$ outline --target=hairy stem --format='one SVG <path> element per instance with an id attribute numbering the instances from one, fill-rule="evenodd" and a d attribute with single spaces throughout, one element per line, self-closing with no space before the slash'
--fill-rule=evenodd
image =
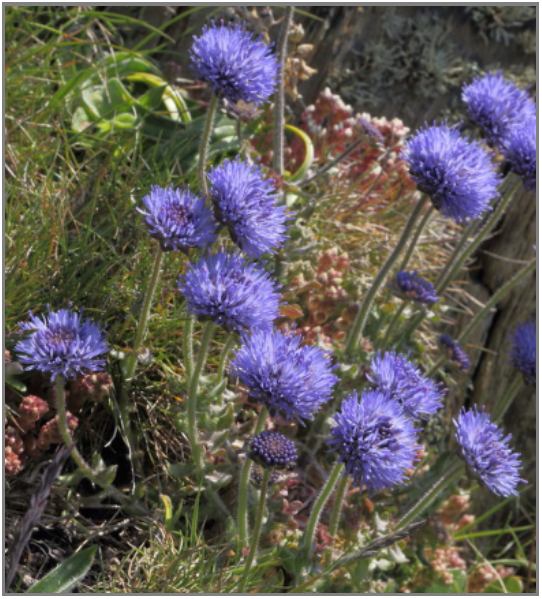
<path id="1" fill-rule="evenodd" d="M 112 485 L 101 480 L 100 476 L 85 460 L 76 447 L 68 426 L 64 387 L 65 381 L 63 375 L 57 375 L 55 381 L 58 421 L 60 431 L 64 444 L 70 449 L 70 455 L 77 465 L 80 471 L 92 482 L 106 491 L 108 495 L 112 497 L 124 506 L 130 505 L 131 510 L 137 515 L 147 515 L 147 510 L 136 502 L 131 501 L 131 499 Z"/>
<path id="2" fill-rule="evenodd" d="M 320 493 L 314 505 L 301 542 L 301 549 L 307 561 L 309 561 L 313 550 L 313 542 L 315 534 L 323 509 L 328 501 L 335 488 L 337 482 L 343 471 L 344 464 L 341 462 L 337 462 L 331 472 L 326 483 Z"/>
<path id="3" fill-rule="evenodd" d="M 234 333 L 230 333 L 227 338 L 224 345 L 220 355 L 218 371 L 217 376 L 217 380 L 219 384 L 224 376 L 226 362 L 228 357 L 231 351 L 235 344 L 236 340 L 236 336 Z"/>
<path id="4" fill-rule="evenodd" d="M 263 520 L 265 510 L 267 495 L 267 491 L 271 473 L 271 470 L 265 468 L 261 485 L 259 503 L 252 536 L 250 548 L 245 567 L 242 579 L 239 586 L 238 593 L 245 593 L 246 586 L 251 568 L 258 548 Z"/>
<path id="5" fill-rule="evenodd" d="M 506 284 L 501 287 L 490 299 L 485 305 L 483 309 L 479 311 L 460 335 L 457 340 L 458 343 L 464 343 L 479 324 L 496 305 L 518 284 L 529 274 L 536 268 L 536 258 L 532 260 L 522 269 Z M 442 365 L 447 358 L 443 355 L 434 365 L 427 375 L 430 376 L 436 372 Z"/>
<path id="6" fill-rule="evenodd" d="M 408 300 L 403 300 L 390 323 L 384 337 L 382 341 L 379 345 L 382 348 L 386 349 L 388 341 L 389 341 L 402 314 L 408 304 Z"/>
<path id="7" fill-rule="evenodd" d="M 185 371 L 187 380 L 191 380 L 193 369 L 193 336 L 195 316 L 187 312 L 183 330 L 183 354 Z"/>
<path id="8" fill-rule="evenodd" d="M 239 537 L 238 547 L 239 551 L 248 545 L 248 497 L 250 473 L 253 461 L 247 454 L 241 472 L 239 485 L 238 508 L 237 517 Z M 264 428 L 267 415 L 267 408 L 262 406 L 255 430 L 254 435 L 259 434 Z"/>
<path id="9" fill-rule="evenodd" d="M 347 341 L 346 350 L 346 355 L 352 355 L 353 351 L 357 348 L 360 340 L 363 335 L 365 326 L 375 297 L 396 260 L 397 260 L 408 241 L 418 218 L 422 211 L 426 202 L 423 196 L 418 202 L 405 226 L 402 235 L 395 248 L 382 266 L 374 280 L 372 286 L 367 292 L 361 306 Z"/>
<path id="10" fill-rule="evenodd" d="M 134 375 L 139 351 L 145 338 L 147 329 L 147 325 L 154 296 L 160 277 L 164 254 L 158 243 L 155 247 L 152 267 L 150 279 L 145 293 L 132 350 L 126 359 L 124 368 L 125 378 L 129 386 Z"/>
<path id="11" fill-rule="evenodd" d="M 328 533 L 335 541 L 335 536 L 338 530 L 339 523 L 345 494 L 348 487 L 349 479 L 347 476 L 343 476 L 338 486 L 328 529 Z M 326 567 L 331 566 L 332 552 L 331 548 L 326 552 L 325 563 Z"/>
<path id="12" fill-rule="evenodd" d="M 474 238 L 452 263 L 449 262 L 445 270 L 446 272 L 436 289 L 438 295 L 440 295 L 454 278 L 469 257 L 479 246 L 493 229 L 503 214 L 513 198 L 515 192 L 521 184 L 519 178 L 515 184 L 511 186 L 507 193 L 493 212 L 491 216 L 478 232 Z"/>
<path id="13" fill-rule="evenodd" d="M 188 436 L 195 465 L 197 474 L 202 474 L 204 466 L 203 458 L 199 439 L 197 421 L 197 401 L 200 378 L 202 371 L 206 361 L 209 346 L 213 338 L 216 327 L 215 323 L 210 321 L 206 325 L 204 330 L 197 362 L 191 377 L 189 388 L 187 411 L 188 423 Z"/>
<path id="14" fill-rule="evenodd" d="M 147 332 L 147 326 L 154 297 L 160 278 L 164 254 L 160 246 L 156 244 L 154 250 L 154 254 L 150 277 L 143 302 L 133 345 L 131 352 L 127 357 L 123 366 L 124 372 L 124 380 L 119 395 L 118 405 L 124 434 L 131 458 L 136 471 L 140 471 L 141 467 L 137 447 L 138 443 L 132 427 L 130 412 L 129 392 L 135 372 L 139 353 Z"/>
<path id="15" fill-rule="evenodd" d="M 505 415 L 519 391 L 523 388 L 524 382 L 523 375 L 518 372 L 512 381 L 508 386 L 497 402 L 493 411 L 492 416 L 492 421 L 499 423 Z"/>
<path id="16" fill-rule="evenodd" d="M 218 104 L 218 98 L 214 93 L 208 107 L 204 129 L 200 143 L 199 151 L 198 172 L 200 187 L 204 195 L 208 195 L 208 184 L 206 175 L 206 171 L 208 152 L 213 126 Z"/>
<path id="17" fill-rule="evenodd" d="M 418 241 L 422 233 L 429 221 L 434 212 L 434 207 L 431 205 L 424 216 L 415 232 L 412 237 L 409 246 L 401 263 L 401 264 L 397 270 L 405 270 L 413 254 Z"/>
<path id="18" fill-rule="evenodd" d="M 462 461 L 455 457 L 454 463 L 442 477 L 433 484 L 419 500 L 400 520 L 393 530 L 397 530 L 409 524 L 437 499 L 441 492 L 460 478 L 464 470 L 464 465 Z"/>
<path id="19" fill-rule="evenodd" d="M 278 49 L 280 70 L 275 94 L 274 109 L 274 127 L 273 144 L 274 148 L 273 161 L 273 167 L 281 177 L 284 173 L 284 120 L 285 98 L 284 67 L 286 62 L 288 47 L 288 32 L 294 10 L 294 5 L 286 7 L 280 31 L 278 43 Z"/>

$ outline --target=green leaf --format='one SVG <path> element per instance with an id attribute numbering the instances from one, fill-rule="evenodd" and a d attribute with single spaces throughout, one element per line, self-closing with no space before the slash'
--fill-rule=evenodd
<path id="1" fill-rule="evenodd" d="M 519 594 L 523 593 L 523 584 L 520 578 L 511 576 L 503 578 L 499 583 L 499 580 L 496 580 L 491 583 L 484 589 L 483 593 L 493 594 L 494 593 L 504 593 Z"/>
<path id="2" fill-rule="evenodd" d="M 143 83 L 161 89 L 161 98 L 169 113 L 171 118 L 176 121 L 181 121 L 185 123 L 189 123 L 193 120 L 185 100 L 181 94 L 171 86 L 162 77 L 149 73 L 137 73 L 126 77 L 130 81 L 134 81 Z"/>
<path id="3" fill-rule="evenodd" d="M 114 77 L 121 78 L 139 72 L 158 72 L 151 62 L 136 54 L 125 51 L 108 56 L 96 65 L 87 68 L 79 72 L 74 76 L 53 95 L 49 104 L 50 109 L 55 108 L 60 103 L 74 94 L 94 85 L 98 85 Z"/>
<path id="4" fill-rule="evenodd" d="M 71 591 L 79 581 L 83 579 L 91 567 L 97 549 L 97 545 L 81 551 L 70 557 L 32 586 L 27 592 L 32 593 L 52 594 L 67 593 Z"/>
<path id="5" fill-rule="evenodd" d="M 129 113 L 123 113 L 114 117 L 111 121 L 114 130 L 125 130 L 132 129 L 136 127 L 138 123 L 138 119 L 136 115 Z"/>
<path id="6" fill-rule="evenodd" d="M 81 106 L 76 109 L 72 117 L 72 129 L 79 133 L 84 131 L 88 129 L 93 123 L 93 122 L 86 110 Z"/>
<path id="7" fill-rule="evenodd" d="M 232 403 L 228 403 L 224 414 L 219 417 L 216 424 L 216 430 L 222 430 L 229 429 L 233 423 L 234 419 L 234 408 Z"/>
<path id="8" fill-rule="evenodd" d="M 314 161 L 314 147 L 311 139 L 305 132 L 298 128 L 291 125 L 285 125 L 285 129 L 294 133 L 300 137 L 304 144 L 305 148 L 305 157 L 303 162 L 297 172 L 284 179 L 291 183 L 299 182 L 304 178 Z"/>
<path id="9" fill-rule="evenodd" d="M 26 385 L 20 381 L 16 378 L 8 375 L 6 375 L 5 382 L 10 386 L 18 391 L 22 393 L 26 393 L 27 389 Z"/>
<path id="10" fill-rule="evenodd" d="M 90 115 L 97 120 L 114 118 L 116 112 L 126 112 L 135 102 L 127 90 L 118 78 L 114 78 L 107 81 L 106 87 L 100 85 L 85 88 L 82 92 L 82 100 Z"/>

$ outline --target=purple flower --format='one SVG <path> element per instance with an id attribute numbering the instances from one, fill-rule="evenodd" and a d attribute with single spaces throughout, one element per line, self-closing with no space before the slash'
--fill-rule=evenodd
<path id="1" fill-rule="evenodd" d="M 210 194 L 217 220 L 228 228 L 233 241 L 252 258 L 258 258 L 266 252 L 272 252 L 274 248 L 281 246 L 285 238 L 287 214 L 286 207 L 279 205 L 273 182 L 264 178 L 260 167 L 251 165 L 246 161 L 238 159 L 234 161 L 226 160 L 219 166 L 211 170 L 208 176 L 211 185 Z"/>
<path id="2" fill-rule="evenodd" d="M 518 88 L 510 81 L 505 80 L 499 70 L 494 74 L 487 74 L 464 86 L 462 98 L 467 105 L 467 110 L 471 118 L 482 130 L 489 143 L 499 146 L 514 130 L 517 126 L 522 124 L 525 120 L 536 116 L 536 107 L 526 91 Z"/>
<path id="3" fill-rule="evenodd" d="M 526 190 L 536 192 L 537 165 L 536 164 L 536 141 L 537 129 L 536 116 L 534 116 L 514 126 L 503 142 L 502 150 L 506 161 L 510 164 L 511 170 L 521 177 Z"/>
<path id="4" fill-rule="evenodd" d="M 186 272 L 178 281 L 179 289 L 186 299 L 189 312 L 203 318 L 209 318 L 216 323 L 240 333 L 244 331 L 254 331 L 271 327 L 274 319 L 278 317 L 280 295 L 277 291 L 275 283 L 261 265 L 246 262 L 242 255 L 220 251 L 215 254 L 202 257 L 197 263 L 189 263 Z"/>
<path id="5" fill-rule="evenodd" d="M 330 399 L 333 387 L 338 379 L 332 372 L 331 358 L 318 347 L 301 345 L 301 336 L 268 330 L 255 333 L 246 338 L 231 363 L 231 374 L 238 377 L 248 389 L 251 398 L 267 405 L 272 415 L 283 413 L 285 417 L 302 423 L 306 420 L 312 420 L 315 412 Z"/>
<path id="6" fill-rule="evenodd" d="M 516 486 L 521 482 L 527 482 L 519 477 L 520 463 L 518 453 L 513 453 L 509 446 L 511 435 L 504 437 L 504 432 L 495 424 L 490 422 L 489 417 L 483 410 L 479 412 L 476 406 L 470 410 L 462 409 L 455 424 L 456 428 L 456 438 L 461 448 L 461 454 L 473 472 L 493 493 L 506 497 L 513 494 L 517 495 Z"/>
<path id="7" fill-rule="evenodd" d="M 233 103 L 242 101 L 259 105 L 265 103 L 275 90 L 279 69 L 278 59 L 260 37 L 256 38 L 237 24 L 216 24 L 212 22 L 210 27 L 205 26 L 200 37 L 194 37 L 194 42 L 190 52 L 190 56 L 199 77 L 208 82 L 218 97 L 225 98 Z"/>
<path id="8" fill-rule="evenodd" d="M 456 223 L 463 224 L 470 219 L 477 219 L 490 208 L 489 201 L 498 194 L 497 187 L 501 179 L 496 173 L 488 153 L 479 145 L 461 137 L 459 131 L 444 123 L 440 125 L 427 126 L 419 131 L 406 142 L 406 150 L 402 156 L 409 165 L 411 176 L 421 190 L 428 194 L 433 204 L 443 215 L 454 219 Z"/>
<path id="9" fill-rule="evenodd" d="M 391 398 L 397 402 L 408 417 L 414 419 L 426 419 L 431 415 L 437 412 L 442 406 L 442 399 L 446 392 L 441 386 L 422 374 L 418 368 L 403 355 L 391 351 L 383 353 L 378 352 L 371 362 L 372 373 L 368 375 L 368 379 L 379 389 L 389 394 Z"/>
<path id="10" fill-rule="evenodd" d="M 274 469 L 282 469 L 297 461 L 298 457 L 294 443 L 277 431 L 264 431 L 256 436 L 252 441 L 250 447 L 249 457 L 265 468 Z"/>
<path id="11" fill-rule="evenodd" d="M 444 350 L 449 360 L 460 370 L 468 370 L 470 367 L 470 361 L 468 356 L 459 343 L 455 342 L 448 334 L 442 334 L 439 339 L 439 343 Z"/>
<path id="12" fill-rule="evenodd" d="M 411 272 L 407 271 L 398 271 L 390 286 L 393 293 L 403 299 L 408 299 L 417 303 L 425 305 L 432 305 L 440 299 L 435 290 L 434 286 L 428 281 L 419 276 L 416 271 Z"/>
<path id="13" fill-rule="evenodd" d="M 345 463 L 345 475 L 352 475 L 356 485 L 365 485 L 370 493 L 404 482 L 406 477 L 406 470 L 412 468 L 419 448 L 416 442 L 417 431 L 396 402 L 381 390 L 365 390 L 360 398 L 355 392 L 344 400 L 339 413 L 334 416 L 336 426 L 331 429 L 331 438 L 328 442 L 339 455 L 339 461 Z"/>
<path id="14" fill-rule="evenodd" d="M 536 385 L 536 353 L 537 349 L 536 340 L 536 327 L 534 322 L 529 321 L 519 325 L 513 333 L 512 342 L 512 348 L 510 354 L 511 364 L 521 372 L 523 373 L 526 383 L 532 385 Z"/>
<path id="15" fill-rule="evenodd" d="M 191 193 L 189 189 L 185 190 L 175 189 L 171 186 L 165 189 L 158 186 L 152 186 L 150 194 L 143 198 L 143 202 L 147 210 L 136 209 L 145 216 L 149 234 L 159 242 L 163 251 L 169 251 L 180 250 L 184 252 L 193 247 L 204 247 L 216 241 L 218 225 L 214 219 L 211 210 L 206 206 L 203 198 Z"/>
<path id="16" fill-rule="evenodd" d="M 62 375 L 65 379 L 73 379 L 88 371 L 100 371 L 104 369 L 106 359 L 98 357 L 108 352 L 108 348 L 103 330 L 88 319 L 83 322 L 81 314 L 66 309 L 62 309 L 53 313 L 48 306 L 49 313 L 40 317 L 35 316 L 30 312 L 31 322 L 20 323 L 20 328 L 24 331 L 30 331 L 30 335 L 16 345 L 15 350 L 19 356 L 19 361 L 29 366 L 25 370 L 38 370 L 45 373 L 50 373 L 52 382 L 58 375 Z"/>

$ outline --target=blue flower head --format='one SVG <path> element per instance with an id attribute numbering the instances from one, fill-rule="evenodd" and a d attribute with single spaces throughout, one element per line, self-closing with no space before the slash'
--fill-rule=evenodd
<path id="1" fill-rule="evenodd" d="M 251 442 L 250 447 L 249 457 L 265 468 L 272 469 L 283 469 L 296 462 L 298 458 L 295 444 L 280 433 L 276 431 L 264 431 L 256 436 Z"/>
<path id="2" fill-rule="evenodd" d="M 360 486 L 365 485 L 370 493 L 386 488 L 390 488 L 405 481 L 407 469 L 412 468 L 419 448 L 416 441 L 417 431 L 396 402 L 389 398 L 388 394 L 380 390 L 367 390 L 359 397 L 355 391 L 343 401 L 339 412 L 333 417 L 337 425 L 330 430 L 331 438 L 328 443 L 339 455 L 339 461 L 345 463 L 345 475 L 351 474 L 355 484 Z"/>
<path id="3" fill-rule="evenodd" d="M 500 181 L 488 153 L 476 143 L 461 137 L 458 130 L 444 123 L 440 125 L 427 126 L 419 131 L 406 142 L 406 150 L 402 156 L 409 166 L 411 176 L 421 190 L 428 194 L 433 204 L 444 216 L 452 218 L 457 224 L 463 224 L 472 219 L 477 219 L 490 208 L 489 201 L 498 194 L 497 187 Z"/>
<path id="4" fill-rule="evenodd" d="M 49 373 L 53 382 L 59 374 L 66 379 L 73 379 L 88 371 L 103 371 L 105 364 L 105 359 L 100 357 L 109 351 L 103 330 L 88 319 L 83 321 L 82 315 L 65 308 L 53 313 L 48 306 L 49 314 L 39 317 L 30 312 L 30 322 L 20 323 L 20 329 L 32 333 L 16 345 L 15 350 L 19 357 L 19 361 L 27 366 L 26 370 L 38 370 L 44 373 Z"/>
<path id="5" fill-rule="evenodd" d="M 180 277 L 177 286 L 186 299 L 189 312 L 203 318 L 211 319 L 216 323 L 239 333 L 267 328 L 271 328 L 273 320 L 278 317 L 280 295 L 277 291 L 275 283 L 261 265 L 247 262 L 243 256 L 238 253 L 227 253 L 219 250 L 216 254 L 203 256 L 197 263 L 189 263 L 185 274 Z"/>
<path id="6" fill-rule="evenodd" d="M 338 379 L 333 373 L 330 357 L 316 346 L 301 346 L 301 336 L 268 330 L 255 333 L 246 338 L 231 363 L 231 374 L 238 377 L 248 389 L 251 398 L 266 405 L 272 415 L 283 414 L 286 418 L 303 423 L 307 420 L 313 420 L 314 414 L 331 396 L 333 387 Z"/>
<path id="7" fill-rule="evenodd" d="M 234 242 L 251 258 L 258 258 L 263 254 L 281 246 L 285 238 L 287 214 L 286 207 L 279 205 L 272 180 L 263 178 L 261 167 L 251 165 L 246 161 L 238 159 L 234 161 L 226 160 L 219 166 L 211 170 L 208 176 L 211 185 L 210 194 L 217 220 L 227 227 Z"/>
<path id="8" fill-rule="evenodd" d="M 445 394 L 445 390 L 431 379 L 421 374 L 420 370 L 402 354 L 397 354 L 393 351 L 382 353 L 378 352 L 371 362 L 372 373 L 368 375 L 369 380 L 379 389 L 389 394 L 391 398 L 396 401 L 408 417 L 414 419 L 426 419 L 437 412 L 442 406 L 442 399 Z"/>
<path id="9" fill-rule="evenodd" d="M 410 272 L 408 271 L 398 271 L 390 286 L 393 293 L 403 299 L 407 299 L 416 303 L 429 306 L 435 303 L 440 299 L 435 290 L 434 286 L 428 281 L 419 276 L 417 271 Z"/>
<path id="10" fill-rule="evenodd" d="M 185 190 L 175 189 L 171 186 L 165 189 L 158 186 L 152 186 L 150 194 L 145 196 L 143 200 L 146 210 L 137 209 L 145 218 L 150 235 L 159 242 L 163 251 L 169 251 L 180 250 L 186 252 L 189 248 L 206 246 L 216 241 L 218 225 L 214 219 L 211 210 L 206 206 L 203 198 L 191 193 L 189 189 Z"/>
<path id="11" fill-rule="evenodd" d="M 499 70 L 494 74 L 487 74 L 474 80 L 463 88 L 462 99 L 467 105 L 467 110 L 471 118 L 482 130 L 485 137 L 490 144 L 500 146 L 517 125 L 536 115 L 536 107 L 526 91 L 518 88 L 510 81 L 505 80 Z"/>
<path id="12" fill-rule="evenodd" d="M 442 334 L 439 339 L 439 343 L 450 361 L 460 370 L 468 370 L 470 367 L 470 361 L 468 356 L 459 343 L 455 342 L 448 334 Z"/>
<path id="13" fill-rule="evenodd" d="M 536 192 L 537 165 L 536 162 L 536 138 L 537 132 L 536 115 L 518 124 L 511 131 L 504 141 L 502 147 L 503 155 L 510 166 L 512 171 L 520 176 L 526 190 Z"/>
<path id="14" fill-rule="evenodd" d="M 521 372 L 522 372 L 526 383 L 532 385 L 536 385 L 536 327 L 533 321 L 529 321 L 519 325 L 513 333 L 512 342 L 512 348 L 510 354 L 511 364 Z"/>
<path id="15" fill-rule="evenodd" d="M 489 417 L 483 410 L 479 412 L 476 406 L 469 410 L 463 408 L 454 423 L 456 427 L 456 439 L 461 447 L 461 453 L 473 473 L 495 494 L 505 497 L 518 494 L 516 488 L 519 482 L 527 482 L 519 477 L 519 471 L 521 467 L 518 453 L 513 453 L 509 446 L 511 435 L 505 437 L 503 432 L 497 424 L 491 423 Z"/>
<path id="16" fill-rule="evenodd" d="M 261 37 L 256 38 L 237 24 L 212 23 L 210 27 L 205 26 L 200 37 L 194 37 L 194 42 L 190 51 L 190 56 L 196 72 L 200 78 L 208 82 L 218 97 L 225 98 L 234 104 L 240 100 L 246 103 L 254 103 L 258 105 L 265 103 L 275 90 L 279 68 L 278 59 L 272 52 L 270 47 L 264 43 Z"/>

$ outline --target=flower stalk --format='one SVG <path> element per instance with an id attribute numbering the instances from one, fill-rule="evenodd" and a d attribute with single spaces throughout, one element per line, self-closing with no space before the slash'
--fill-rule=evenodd
<path id="1" fill-rule="evenodd" d="M 239 540 L 238 543 L 238 549 L 239 551 L 248 545 L 248 497 L 250 473 L 252 467 L 253 461 L 247 454 L 241 472 L 239 485 L 238 508 L 237 516 Z M 253 436 L 260 434 L 264 428 L 268 411 L 266 407 L 262 406 Z"/>
<path id="2" fill-rule="evenodd" d="M 198 175 L 201 189 L 206 197 L 208 194 L 208 184 L 206 174 L 206 170 L 209 146 L 215 117 L 218 105 L 218 97 L 213 93 L 208 107 L 204 129 L 200 143 L 199 152 L 198 171 Z"/>
<path id="3" fill-rule="evenodd" d="M 343 476 L 338 486 L 328 529 L 328 533 L 334 540 L 338 529 L 344 498 L 348 487 L 349 479 L 347 476 Z M 331 549 L 326 552 L 325 563 L 326 567 L 331 566 L 332 553 Z"/>
<path id="4" fill-rule="evenodd" d="M 500 397 L 496 404 L 492 414 L 492 420 L 498 424 L 504 417 L 519 391 L 524 387 L 524 379 L 522 373 L 517 372 L 512 382 L 507 387 L 504 392 Z"/>
<path id="5" fill-rule="evenodd" d="M 426 212 L 423 218 L 420 222 L 418 227 L 412 237 L 409 245 L 401 264 L 397 270 L 401 271 L 406 269 L 411 258 L 413 254 L 418 241 L 421 235 L 428 223 L 434 212 L 434 208 L 432 204 Z"/>
<path id="6" fill-rule="evenodd" d="M 430 506 L 447 487 L 459 480 L 464 470 L 464 466 L 463 462 L 456 458 L 446 474 L 445 474 L 434 483 L 419 500 L 399 521 L 394 528 L 395 531 L 405 527 L 420 515 L 424 510 Z"/>
<path id="7" fill-rule="evenodd" d="M 277 87 L 275 94 L 274 109 L 273 164 L 274 168 L 281 177 L 284 173 L 284 120 L 285 96 L 284 67 L 286 63 L 288 48 L 288 33 L 294 10 L 294 6 L 287 6 L 285 12 L 280 31 L 278 43 L 279 57 L 279 73 Z"/>
<path id="8" fill-rule="evenodd" d="M 145 294 L 136 332 L 136 334 L 131 353 L 126 358 L 124 370 L 125 378 L 129 387 L 135 372 L 138 356 L 140 350 L 146 335 L 147 325 L 154 296 L 160 277 L 164 254 L 158 243 L 155 246 L 150 279 Z"/>
<path id="9" fill-rule="evenodd" d="M 57 375 L 55 379 L 55 384 L 57 407 L 59 429 L 63 442 L 70 451 L 70 455 L 82 473 L 93 483 L 105 490 L 107 494 L 124 506 L 130 505 L 130 507 L 135 514 L 140 516 L 147 515 L 145 508 L 136 502 L 132 502 L 127 496 L 111 484 L 105 483 L 101 480 L 100 476 L 85 460 L 75 445 L 68 426 L 65 396 L 65 378 L 61 375 Z"/>
<path id="10" fill-rule="evenodd" d="M 463 331 L 456 341 L 461 344 L 465 342 L 478 325 L 497 304 L 518 284 L 529 274 L 536 268 L 536 259 L 533 259 L 511 279 L 508 283 L 504 285 L 491 297 L 482 310 L 480 310 Z M 446 358 L 443 356 L 435 363 L 427 376 L 432 376 L 445 362 Z"/>
<path id="11" fill-rule="evenodd" d="M 254 525 L 250 548 L 245 567 L 242 579 L 239 586 L 238 593 L 245 593 L 246 586 L 251 568 L 254 561 L 259 544 L 267 497 L 267 490 L 271 474 L 271 470 L 266 468 L 263 474 L 258 505 L 258 509 Z"/>
<path id="12" fill-rule="evenodd" d="M 331 472 L 326 483 L 322 489 L 315 503 L 313 508 L 301 542 L 301 550 L 304 554 L 305 559 L 309 562 L 313 548 L 313 542 L 316 531 L 323 509 L 325 506 L 334 490 L 339 478 L 343 472 L 344 464 L 341 462 L 337 462 Z"/>
<path id="13" fill-rule="evenodd" d="M 482 227 L 471 242 L 459 255 L 454 262 L 450 261 L 443 271 L 446 273 L 436 288 L 437 293 L 441 294 L 463 266 L 466 261 L 469 257 L 482 243 L 498 222 L 513 198 L 516 191 L 522 183 L 518 178 L 515 185 L 510 187 L 507 193 L 493 212 L 491 216 Z"/>
<path id="14" fill-rule="evenodd" d="M 201 447 L 199 440 L 197 420 L 197 401 L 199 385 L 201 374 L 206 361 L 209 347 L 214 335 L 216 325 L 210 321 L 206 325 L 204 330 L 197 362 L 190 380 L 187 408 L 188 426 L 188 436 L 191 448 L 193 458 L 196 468 L 196 473 L 200 475 L 203 471 L 204 465 Z"/>
<path id="15" fill-rule="evenodd" d="M 346 350 L 346 355 L 352 355 L 360 340 L 363 335 L 364 329 L 375 297 L 384 282 L 386 277 L 405 247 L 411 235 L 417 220 L 425 205 L 426 200 L 423 196 L 416 205 L 409 219 L 406 224 L 401 237 L 396 246 L 383 265 L 375 278 L 371 287 L 366 294 L 356 318 L 350 334 L 347 340 Z"/>

